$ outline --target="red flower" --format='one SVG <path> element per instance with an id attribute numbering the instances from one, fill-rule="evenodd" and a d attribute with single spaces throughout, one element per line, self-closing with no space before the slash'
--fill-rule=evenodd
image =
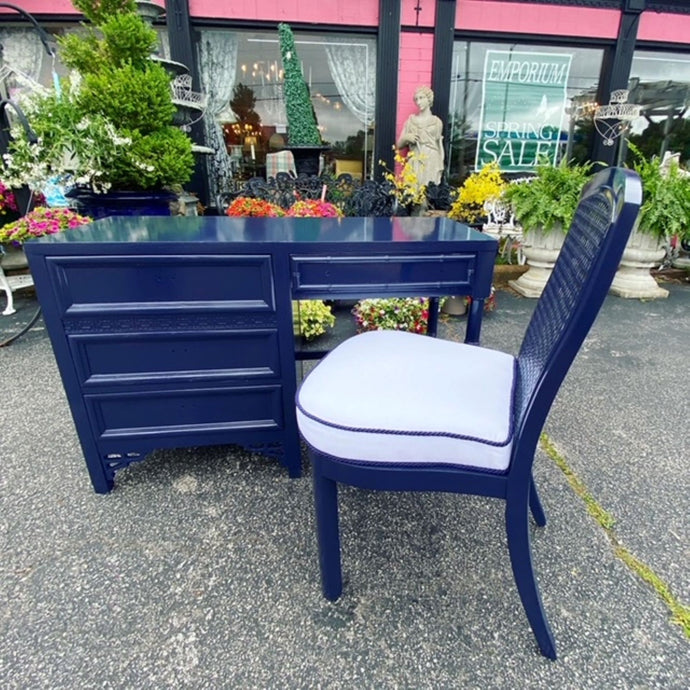
<path id="1" fill-rule="evenodd" d="M 281 207 L 264 200 L 246 197 L 237 197 L 230 205 L 226 212 L 229 217 L 280 217 L 286 215 Z"/>

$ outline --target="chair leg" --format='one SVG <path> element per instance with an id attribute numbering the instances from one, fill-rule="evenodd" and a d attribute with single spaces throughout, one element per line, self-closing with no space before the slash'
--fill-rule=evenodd
<path id="1" fill-rule="evenodd" d="M 509 498 L 506 503 L 506 527 L 508 544 L 512 568 L 517 588 L 524 608 L 541 652 L 545 656 L 551 659 L 556 659 L 556 652 L 555 641 L 545 614 L 534 573 L 531 555 L 528 522 L 528 512 L 527 497 L 526 493 L 522 496 Z"/>
<path id="2" fill-rule="evenodd" d="M 318 459 L 312 453 L 313 465 L 313 481 L 319 557 L 323 594 L 329 600 L 334 601 L 338 599 L 342 591 L 342 580 L 340 554 L 340 545 L 338 519 L 337 490 L 336 482 L 324 476 L 320 471 Z"/>
<path id="3" fill-rule="evenodd" d="M 546 517 L 539 496 L 533 476 L 530 484 L 529 503 L 532 514 L 536 524 L 541 527 L 546 526 Z"/>

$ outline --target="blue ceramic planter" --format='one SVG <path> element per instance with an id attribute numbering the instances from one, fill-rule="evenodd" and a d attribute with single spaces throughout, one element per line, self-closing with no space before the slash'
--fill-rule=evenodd
<path id="1" fill-rule="evenodd" d="M 90 191 L 81 189 L 73 189 L 65 195 L 75 201 L 79 213 L 90 216 L 95 219 L 113 216 L 153 215 L 158 216 L 171 215 L 170 205 L 177 197 L 174 193 L 165 191 L 117 191 L 101 194 L 96 194 Z"/>

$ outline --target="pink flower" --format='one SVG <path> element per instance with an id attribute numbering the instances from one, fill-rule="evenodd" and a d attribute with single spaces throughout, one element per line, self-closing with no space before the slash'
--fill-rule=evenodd
<path id="1" fill-rule="evenodd" d="M 51 209 L 39 206 L 16 221 L 0 227 L 0 242 L 10 241 L 18 242 L 48 234 L 55 234 L 65 230 L 72 229 L 91 222 L 91 218 L 80 215 L 68 209 Z"/>

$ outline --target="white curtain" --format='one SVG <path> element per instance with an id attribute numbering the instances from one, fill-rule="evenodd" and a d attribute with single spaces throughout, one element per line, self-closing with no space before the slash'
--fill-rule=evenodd
<path id="1" fill-rule="evenodd" d="M 238 42 L 236 34 L 227 31 L 215 30 L 206 30 L 201 32 L 201 39 L 199 43 L 199 63 L 202 92 L 207 95 L 207 106 L 204 121 L 207 145 L 216 152 L 208 157 L 209 187 L 213 199 L 220 192 L 224 190 L 227 182 L 232 176 L 231 162 L 227 152 L 221 124 L 217 118 L 228 104 L 233 94 L 237 62 Z"/>
<path id="2" fill-rule="evenodd" d="M 44 48 L 35 29 L 11 28 L 12 29 L 1 28 L 0 33 L 0 44 L 3 48 L 3 60 L 5 68 L 0 74 L 6 78 L 10 92 L 21 91 L 27 89 L 31 90 L 39 80 L 44 52 Z M 19 95 L 14 93 L 15 98 Z"/>
<path id="3" fill-rule="evenodd" d="M 375 41 L 361 41 L 356 43 L 336 43 L 325 46 L 327 55 L 328 66 L 334 82 L 343 101 L 349 109 L 365 127 L 365 130 L 373 124 L 375 112 L 376 68 Z"/>

